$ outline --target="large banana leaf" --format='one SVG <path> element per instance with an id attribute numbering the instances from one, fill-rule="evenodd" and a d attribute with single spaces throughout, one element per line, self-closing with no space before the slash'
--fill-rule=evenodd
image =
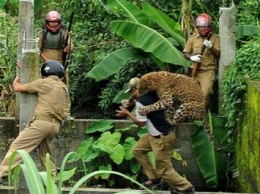
<path id="1" fill-rule="evenodd" d="M 192 136 L 191 140 L 192 148 L 196 158 L 197 163 L 204 178 L 206 183 L 209 188 L 216 188 L 220 186 L 220 183 L 225 177 L 226 172 L 227 168 L 227 164 L 223 157 L 217 152 L 215 150 L 213 144 L 209 139 L 207 134 L 203 128 L 204 127 L 199 127 L 199 128 Z"/>
<path id="2" fill-rule="evenodd" d="M 106 78 L 111 75 L 118 72 L 129 60 L 134 59 L 139 59 L 144 57 L 145 55 L 145 53 L 138 49 L 132 48 L 122 48 L 124 49 L 120 49 L 113 52 L 108 55 L 99 63 L 87 73 L 87 77 L 95 79 L 97 81 L 99 81 Z"/>
<path id="3" fill-rule="evenodd" d="M 156 31 L 142 24 L 129 21 L 112 21 L 111 24 L 110 22 L 112 31 L 122 37 L 135 47 L 144 50 L 144 51 L 152 54 L 157 58 L 163 62 L 169 63 L 177 65 L 187 66 L 189 65 L 189 61 L 187 61 L 184 57 L 182 52 L 181 52 L 169 42 L 166 38 Z"/>
<path id="4" fill-rule="evenodd" d="M 113 13 L 117 13 L 123 15 L 128 18 L 129 18 L 129 20 L 139 23 L 150 25 L 150 23 L 151 23 L 149 19 L 134 3 L 123 0 L 108 0 L 107 2 L 107 6 Z"/>
<path id="5" fill-rule="evenodd" d="M 161 27 L 162 29 L 168 33 L 169 33 L 183 48 L 185 43 L 184 34 L 181 30 L 180 27 L 180 25 L 172 20 L 172 19 L 162 12 L 158 10 L 154 7 L 145 2 L 144 1 L 142 5 L 143 11 L 144 13 L 149 16 L 150 20 L 151 20 Z"/>
<path id="6" fill-rule="evenodd" d="M 260 35 L 260 26 L 244 25 L 238 25 L 240 26 L 236 26 L 236 37 L 238 38 L 242 38 L 244 36 L 249 36 Z"/>

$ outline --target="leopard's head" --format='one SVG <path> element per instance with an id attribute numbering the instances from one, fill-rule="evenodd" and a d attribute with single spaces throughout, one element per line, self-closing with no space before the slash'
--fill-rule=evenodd
<path id="1" fill-rule="evenodd" d="M 139 83 L 137 87 L 139 91 L 139 94 L 140 96 L 145 94 L 151 91 L 157 91 L 160 86 L 162 79 L 166 77 L 167 72 L 161 71 L 157 72 L 151 72 L 146 74 L 141 77 Z"/>

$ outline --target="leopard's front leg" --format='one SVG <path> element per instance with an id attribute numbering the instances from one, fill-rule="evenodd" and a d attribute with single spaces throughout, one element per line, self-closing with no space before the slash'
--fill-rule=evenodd
<path id="1" fill-rule="evenodd" d="M 172 106 L 172 98 L 168 98 L 165 100 L 159 100 L 156 102 L 152 104 L 147 106 L 143 106 L 143 107 L 139 109 L 139 114 L 144 115 L 149 113 L 152 112 L 160 110 L 164 110 L 171 106 Z"/>

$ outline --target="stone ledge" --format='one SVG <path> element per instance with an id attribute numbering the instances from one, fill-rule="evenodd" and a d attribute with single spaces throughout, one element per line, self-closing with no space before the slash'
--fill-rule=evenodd
<path id="1" fill-rule="evenodd" d="M 129 191 L 138 192 L 145 194 L 149 192 L 142 190 L 118 189 L 114 189 L 100 188 L 80 188 L 74 193 L 77 194 L 102 194 L 106 193 L 107 194 L 111 194 L 118 193 L 124 191 Z M 2 186 L 0 186 L 0 194 L 14 194 L 14 187 Z M 250 194 L 248 193 L 236 193 L 218 192 L 196 192 L 196 194 Z M 155 190 L 157 191 L 152 191 L 156 194 L 170 194 L 170 192 L 165 190 Z M 70 192 L 71 191 L 71 187 L 66 187 L 62 189 L 63 192 L 61 193 L 65 194 Z M 19 194 L 29 194 L 28 190 L 20 190 L 16 193 Z M 253 194 L 252 192 L 251 194 Z"/>

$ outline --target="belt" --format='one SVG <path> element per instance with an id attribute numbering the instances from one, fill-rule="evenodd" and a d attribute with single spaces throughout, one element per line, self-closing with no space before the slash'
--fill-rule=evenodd
<path id="1" fill-rule="evenodd" d="M 170 133 L 163 133 L 165 134 L 159 134 L 161 135 L 152 136 L 157 139 L 158 139 L 162 136 L 166 136 Z"/>
<path id="2" fill-rule="evenodd" d="M 45 121 L 56 124 L 61 124 L 61 121 L 57 119 L 47 115 L 36 115 L 34 120 L 38 120 Z"/>

